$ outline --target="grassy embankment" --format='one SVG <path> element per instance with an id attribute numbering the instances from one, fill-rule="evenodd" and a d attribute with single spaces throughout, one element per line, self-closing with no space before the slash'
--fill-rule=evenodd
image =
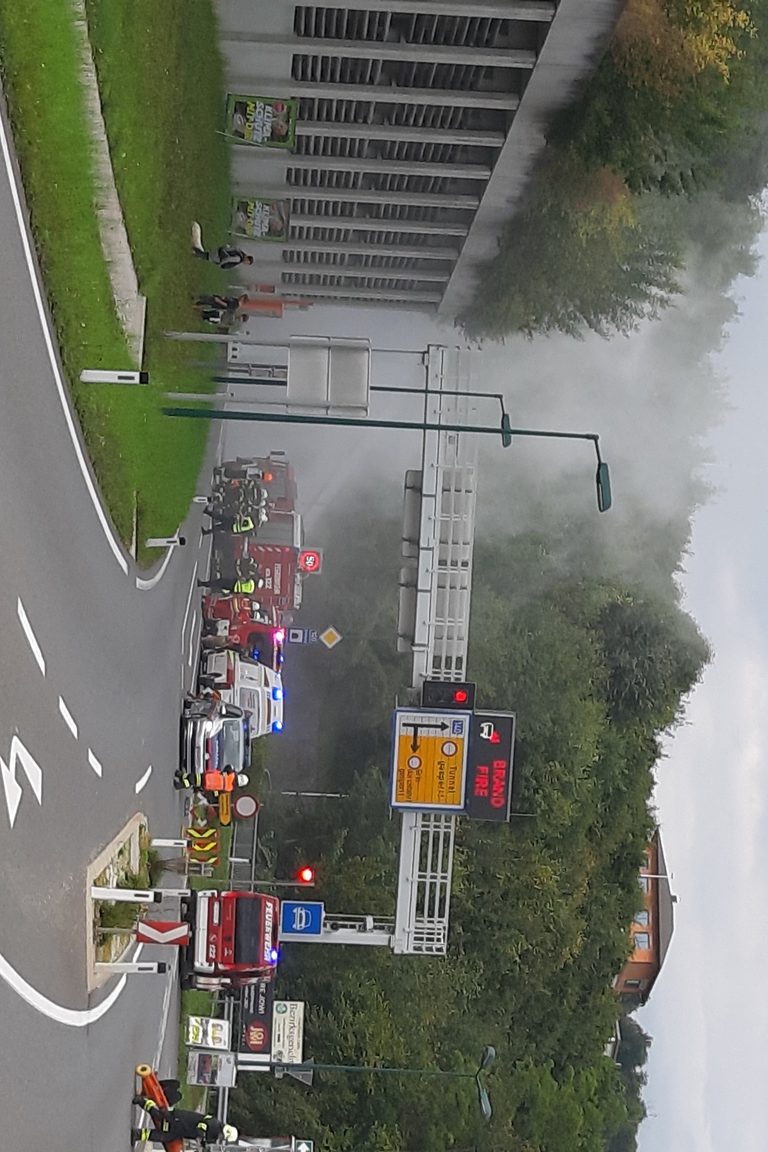
<path id="1" fill-rule="evenodd" d="M 190 220 L 199 219 L 212 242 L 225 237 L 229 210 L 229 177 L 226 147 L 220 134 L 224 89 L 220 60 L 215 49 L 215 26 L 210 1 L 88 0 L 86 4 L 116 179 L 142 291 L 148 299 L 145 363 L 151 374 L 151 387 L 139 390 L 76 384 L 83 367 L 124 367 L 129 363 L 126 342 L 117 322 L 94 209 L 97 190 L 80 70 L 74 11 L 60 0 L 0 0 L 0 60 L 35 239 L 65 365 L 93 462 L 115 523 L 124 540 L 130 538 L 135 500 L 139 515 L 139 539 L 173 530 L 185 514 L 204 453 L 207 426 L 161 416 L 162 390 L 201 390 L 200 376 L 188 363 L 201 355 L 199 347 L 172 344 L 162 337 L 164 329 L 194 327 L 191 297 L 208 288 L 226 286 L 224 274 L 193 259 L 189 247 Z"/>

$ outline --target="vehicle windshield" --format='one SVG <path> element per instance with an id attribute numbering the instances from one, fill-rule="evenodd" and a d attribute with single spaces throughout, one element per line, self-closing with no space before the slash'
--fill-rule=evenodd
<path id="1" fill-rule="evenodd" d="M 264 945 L 263 902 L 241 897 L 236 902 L 235 964 L 264 968 L 263 949 Z"/>
<path id="2" fill-rule="evenodd" d="M 245 752 L 245 741 L 242 718 L 224 718 L 220 732 L 221 761 L 222 765 L 230 765 L 236 770 L 240 770 L 244 764 Z"/>

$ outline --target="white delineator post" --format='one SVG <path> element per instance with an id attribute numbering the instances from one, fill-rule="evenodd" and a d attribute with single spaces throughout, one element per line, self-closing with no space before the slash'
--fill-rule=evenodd
<path id="1" fill-rule="evenodd" d="M 169 548 L 186 545 L 186 538 L 177 533 L 172 536 L 165 537 L 151 538 L 146 539 L 145 544 L 146 548 Z"/>
<path id="2" fill-rule="evenodd" d="M 146 385 L 149 381 L 149 373 L 145 371 L 108 371 L 100 369 L 93 370 L 83 370 L 80 375 L 80 381 L 84 383 L 135 384 Z"/>
<path id="3" fill-rule="evenodd" d="M 134 890 L 123 888 L 100 887 L 94 885 L 91 889 L 91 897 L 95 900 L 114 902 L 143 903 L 143 904 L 160 903 L 163 898 L 163 890 Z"/>
<path id="4" fill-rule="evenodd" d="M 167 897 L 187 898 L 190 894 L 190 889 L 168 889 L 134 890 L 123 888 L 116 888 L 102 887 L 94 885 L 91 889 L 92 899 L 97 900 L 136 903 L 159 903 Z"/>
<path id="5" fill-rule="evenodd" d="M 169 965 L 165 962 L 97 962 L 95 965 L 96 971 L 114 974 L 163 974 L 167 972 Z"/>

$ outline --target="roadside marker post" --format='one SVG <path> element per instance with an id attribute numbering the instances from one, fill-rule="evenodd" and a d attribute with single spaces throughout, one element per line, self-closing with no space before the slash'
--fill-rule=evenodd
<path id="1" fill-rule="evenodd" d="M 160 903 L 165 893 L 161 890 L 135 890 L 129 889 L 92 886 L 91 891 L 91 897 L 95 900 L 114 902 L 141 903 L 145 904 Z"/>
<path id="2" fill-rule="evenodd" d="M 149 538 L 145 540 L 145 547 L 150 548 L 169 548 L 186 545 L 186 538 L 177 533 L 172 536 L 165 537 Z"/>
<path id="3" fill-rule="evenodd" d="M 113 974 L 166 974 L 169 965 L 164 962 L 96 962 L 95 967 L 97 972 L 103 972 Z"/>
<path id="4" fill-rule="evenodd" d="M 123 384 L 146 385 L 149 381 L 149 373 L 145 371 L 108 371 L 100 369 L 80 371 L 80 382 L 87 383 Z"/>

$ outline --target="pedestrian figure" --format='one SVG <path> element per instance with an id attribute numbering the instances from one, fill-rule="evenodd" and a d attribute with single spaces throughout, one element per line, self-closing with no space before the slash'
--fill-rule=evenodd
<path id="1" fill-rule="evenodd" d="M 263 580 L 255 580 L 251 578 L 219 578 L 215 579 L 203 580 L 198 579 L 197 584 L 198 588 L 206 588 L 214 592 L 219 592 L 228 595 L 242 595 L 251 596 L 260 588 L 264 586 Z"/>
<path id="2" fill-rule="evenodd" d="M 229 1143 L 234 1143 L 239 1139 L 237 1129 L 230 1125 L 221 1123 L 215 1116 L 188 1110 L 161 1107 L 148 1097 L 136 1096 L 132 1102 L 149 1114 L 153 1127 L 131 1128 L 132 1143 L 146 1142 L 166 1144 L 174 1140 L 193 1140 L 198 1142 L 204 1149 L 222 1139 Z"/>
<path id="3" fill-rule="evenodd" d="M 246 514 L 240 513 L 229 514 L 212 512 L 205 511 L 211 517 L 211 526 L 202 530 L 202 536 L 208 536 L 218 530 L 227 532 L 234 535 L 240 535 L 253 532 L 256 526 L 252 517 Z"/>
<path id="4" fill-rule="evenodd" d="M 248 558 L 242 557 L 236 562 L 234 572 L 231 576 L 215 578 L 204 580 L 198 579 L 196 586 L 227 594 L 252 595 L 260 588 L 264 587 L 264 580 L 255 578 L 260 568 Z"/>
<path id="5" fill-rule="evenodd" d="M 227 270 L 237 267 L 241 264 L 252 265 L 254 261 L 252 256 L 246 253 L 241 249 L 228 245 L 222 245 L 215 251 L 209 251 L 205 249 L 202 240 L 200 225 L 195 221 L 192 226 L 192 245 L 193 255 L 219 265 L 222 269 Z"/>
<path id="6" fill-rule="evenodd" d="M 214 295 L 201 295 L 196 298 L 194 305 L 203 320 L 212 324 L 225 325 L 232 324 L 236 319 L 241 297 Z"/>

